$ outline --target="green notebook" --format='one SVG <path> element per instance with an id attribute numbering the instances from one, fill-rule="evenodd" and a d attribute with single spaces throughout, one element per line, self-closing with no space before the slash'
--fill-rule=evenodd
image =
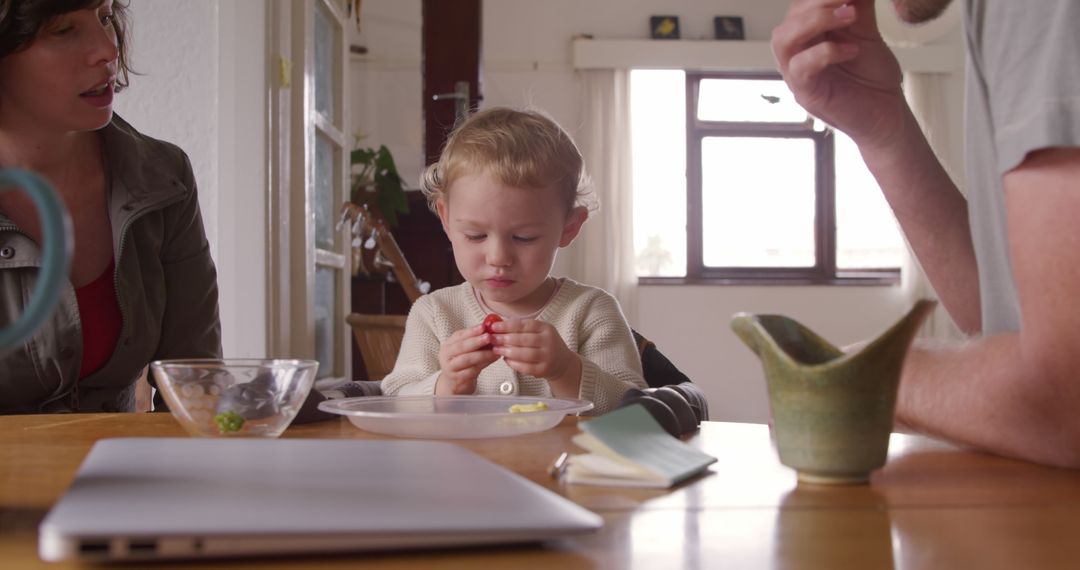
<path id="1" fill-rule="evenodd" d="M 566 472 L 566 482 L 579 484 L 667 488 L 702 472 L 717 459 L 668 434 L 642 406 L 633 404 L 580 424 L 579 429 L 583 431 L 571 440 L 591 453 L 569 456 Z"/>

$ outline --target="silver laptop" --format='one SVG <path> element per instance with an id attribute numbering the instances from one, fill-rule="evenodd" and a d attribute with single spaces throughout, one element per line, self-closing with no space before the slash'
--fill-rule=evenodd
<path id="1" fill-rule="evenodd" d="M 46 561 L 75 560 L 98 561 L 240 556 L 341 551 L 402 549 L 529 542 L 594 531 L 602 526 L 602 518 L 572 502 L 455 444 L 424 441 L 396 441 L 127 438 L 101 440 L 92 448 L 68 490 L 48 514 L 39 529 L 39 555 Z"/>

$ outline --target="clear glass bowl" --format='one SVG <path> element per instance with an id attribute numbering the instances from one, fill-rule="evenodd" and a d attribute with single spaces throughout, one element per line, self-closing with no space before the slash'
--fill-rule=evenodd
<path id="1" fill-rule="evenodd" d="M 314 384 L 319 362 L 311 360 L 204 359 L 154 361 L 150 365 L 157 383 L 172 414 L 190 435 L 201 437 L 279 437 L 293 420 Z"/>
<path id="2" fill-rule="evenodd" d="M 584 412 L 593 408 L 593 403 L 585 400 L 528 397 L 480 396 L 385 396 L 350 398 L 324 401 L 318 405 L 321 410 L 346 416 L 356 427 L 366 431 L 404 437 L 435 439 L 460 439 L 506 437 L 542 431 L 557 426 L 567 414 Z M 510 408 L 515 405 L 533 406 L 540 402 L 546 404 L 546 409 L 511 413 Z"/>

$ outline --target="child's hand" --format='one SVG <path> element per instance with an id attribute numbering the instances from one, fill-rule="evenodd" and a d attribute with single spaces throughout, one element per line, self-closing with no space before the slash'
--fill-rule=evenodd
<path id="1" fill-rule="evenodd" d="M 491 326 L 495 334 L 494 354 L 503 357 L 506 363 L 517 372 L 547 379 L 552 385 L 553 392 L 560 396 L 557 386 L 561 385 L 569 388 L 570 395 L 576 397 L 578 387 L 580 383 L 582 365 L 579 355 L 570 349 L 552 325 L 535 319 L 524 319 L 497 323 Z"/>
<path id="2" fill-rule="evenodd" d="M 454 332 L 440 347 L 439 360 L 441 371 L 435 389 L 435 395 L 450 395 L 471 394 L 475 392 L 477 377 L 482 370 L 500 357 L 489 348 L 484 349 L 493 342 L 493 335 L 485 332 L 481 324 Z"/>

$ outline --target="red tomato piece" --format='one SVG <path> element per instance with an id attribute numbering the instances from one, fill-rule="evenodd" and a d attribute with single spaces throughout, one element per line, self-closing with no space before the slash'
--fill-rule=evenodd
<path id="1" fill-rule="evenodd" d="M 494 323 L 503 321 L 500 315 L 493 313 L 486 316 L 483 322 L 483 329 L 485 333 L 491 334 L 494 332 L 491 327 Z M 490 350 L 493 345 L 489 344 L 481 348 L 481 350 Z"/>
<path id="2" fill-rule="evenodd" d="M 492 325 L 497 322 L 502 322 L 503 320 L 500 315 L 493 313 L 486 316 L 483 322 L 483 328 L 485 333 L 492 333 Z"/>

